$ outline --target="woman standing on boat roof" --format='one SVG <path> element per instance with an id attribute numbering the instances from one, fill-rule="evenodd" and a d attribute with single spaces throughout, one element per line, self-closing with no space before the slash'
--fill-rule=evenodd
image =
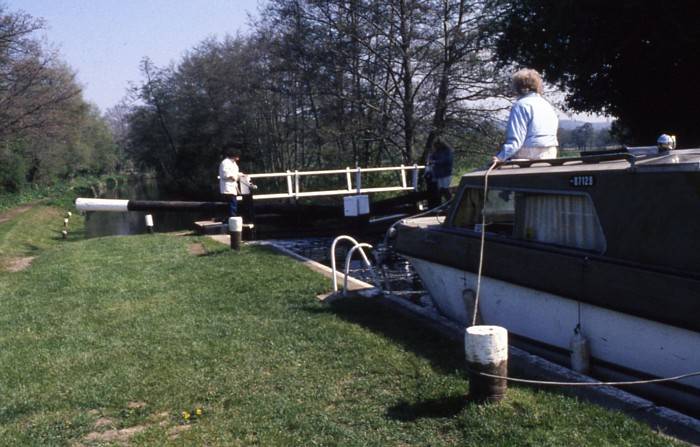
<path id="1" fill-rule="evenodd" d="M 500 152 L 494 157 L 494 161 L 505 161 L 509 159 L 542 159 L 557 158 L 557 142 L 558 117 L 552 106 L 541 95 L 543 91 L 543 82 L 539 73 L 532 69 L 521 69 L 512 76 L 512 87 L 519 98 L 512 107 L 506 129 L 506 140 Z"/>

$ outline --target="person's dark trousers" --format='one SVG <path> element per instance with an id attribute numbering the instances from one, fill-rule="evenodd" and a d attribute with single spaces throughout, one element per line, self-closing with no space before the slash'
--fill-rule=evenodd
<path id="1" fill-rule="evenodd" d="M 440 196 L 440 191 L 436 182 L 429 180 L 427 180 L 426 184 L 427 188 L 428 198 L 428 205 L 429 209 L 435 208 L 439 205 L 441 201 Z"/>
<path id="2" fill-rule="evenodd" d="M 228 200 L 228 218 L 237 216 L 238 206 L 237 200 L 237 196 L 235 195 L 225 195 Z"/>

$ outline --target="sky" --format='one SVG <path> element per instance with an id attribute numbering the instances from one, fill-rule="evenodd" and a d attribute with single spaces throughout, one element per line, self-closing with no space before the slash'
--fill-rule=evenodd
<path id="1" fill-rule="evenodd" d="M 78 81 L 83 87 L 84 98 L 98 106 L 102 112 L 115 105 L 125 96 L 130 82 L 138 82 L 142 80 L 139 70 L 140 61 L 147 56 L 158 66 L 166 66 L 171 62 L 179 62 L 184 54 L 208 37 L 223 38 L 226 34 L 246 33 L 248 29 L 249 15 L 258 16 L 259 0 L 0 0 L 0 4 L 5 4 L 8 11 L 23 11 L 35 17 L 46 20 L 43 36 L 48 43 L 59 51 L 61 58 L 77 72 Z M 609 121 L 609 117 L 581 114 L 567 114 L 560 111 L 560 119 L 570 119 L 582 121 Z"/>
<path id="2" fill-rule="evenodd" d="M 245 33 L 248 29 L 248 13 L 257 16 L 258 0 L 0 0 L 8 11 L 16 12 L 20 10 L 46 21 L 43 35 L 48 43 L 59 51 L 62 59 L 77 72 L 78 82 L 84 87 L 84 98 L 98 106 L 102 112 L 115 105 L 124 97 L 130 81 L 136 82 L 141 80 L 139 65 L 141 59 L 147 56 L 158 66 L 164 66 L 171 62 L 178 62 L 186 52 L 208 37 L 222 38 L 227 34 Z"/>

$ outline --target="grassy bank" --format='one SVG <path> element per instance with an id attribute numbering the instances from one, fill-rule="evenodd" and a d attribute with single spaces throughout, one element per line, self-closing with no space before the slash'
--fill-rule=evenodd
<path id="1" fill-rule="evenodd" d="M 46 185 L 29 185 L 20 191 L 13 193 L 6 193 L 0 192 L 0 212 L 25 204 L 32 203 L 41 203 L 46 205 L 68 209 L 71 208 L 75 198 L 80 196 L 93 197 L 94 193 L 108 187 L 107 185 L 126 180 L 124 175 L 118 174 L 99 177 L 93 176 L 78 177 L 70 180 L 62 180 Z"/>
<path id="2" fill-rule="evenodd" d="M 469 388 L 462 370 L 462 352 L 455 346 L 369 302 L 349 302 L 328 308 L 313 297 L 328 290 L 328 281 L 291 260 L 260 248 L 246 247 L 238 254 L 205 238 L 156 235 L 61 241 L 55 239 L 57 210 L 35 207 L 0 224 L 1 249 L 23 253 L 30 245 L 36 258 L 28 269 L 14 273 L 0 271 L 0 445 L 99 445 L 129 441 L 130 445 L 358 445 L 592 445 L 671 445 L 675 443 L 626 417 L 555 393 L 512 387 L 502 405 L 468 406 L 463 399 Z"/>

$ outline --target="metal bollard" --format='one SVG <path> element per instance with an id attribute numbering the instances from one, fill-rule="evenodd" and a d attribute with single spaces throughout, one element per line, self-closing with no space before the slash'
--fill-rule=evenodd
<path id="1" fill-rule="evenodd" d="M 154 231 L 154 226 L 153 217 L 150 213 L 145 216 L 145 222 L 148 234 L 152 234 Z"/>
<path id="2" fill-rule="evenodd" d="M 240 250 L 241 243 L 242 239 L 243 221 L 241 217 L 230 217 L 228 221 L 228 229 L 230 236 L 230 246 L 232 250 Z"/>
<path id="3" fill-rule="evenodd" d="M 505 328 L 497 326 L 478 325 L 466 328 L 465 335 L 465 353 L 467 366 L 469 373 L 469 399 L 477 403 L 492 402 L 498 402 L 504 398 L 507 390 L 507 381 L 503 378 L 484 377 L 480 373 L 485 373 L 506 378 L 508 369 L 508 334 Z"/>

